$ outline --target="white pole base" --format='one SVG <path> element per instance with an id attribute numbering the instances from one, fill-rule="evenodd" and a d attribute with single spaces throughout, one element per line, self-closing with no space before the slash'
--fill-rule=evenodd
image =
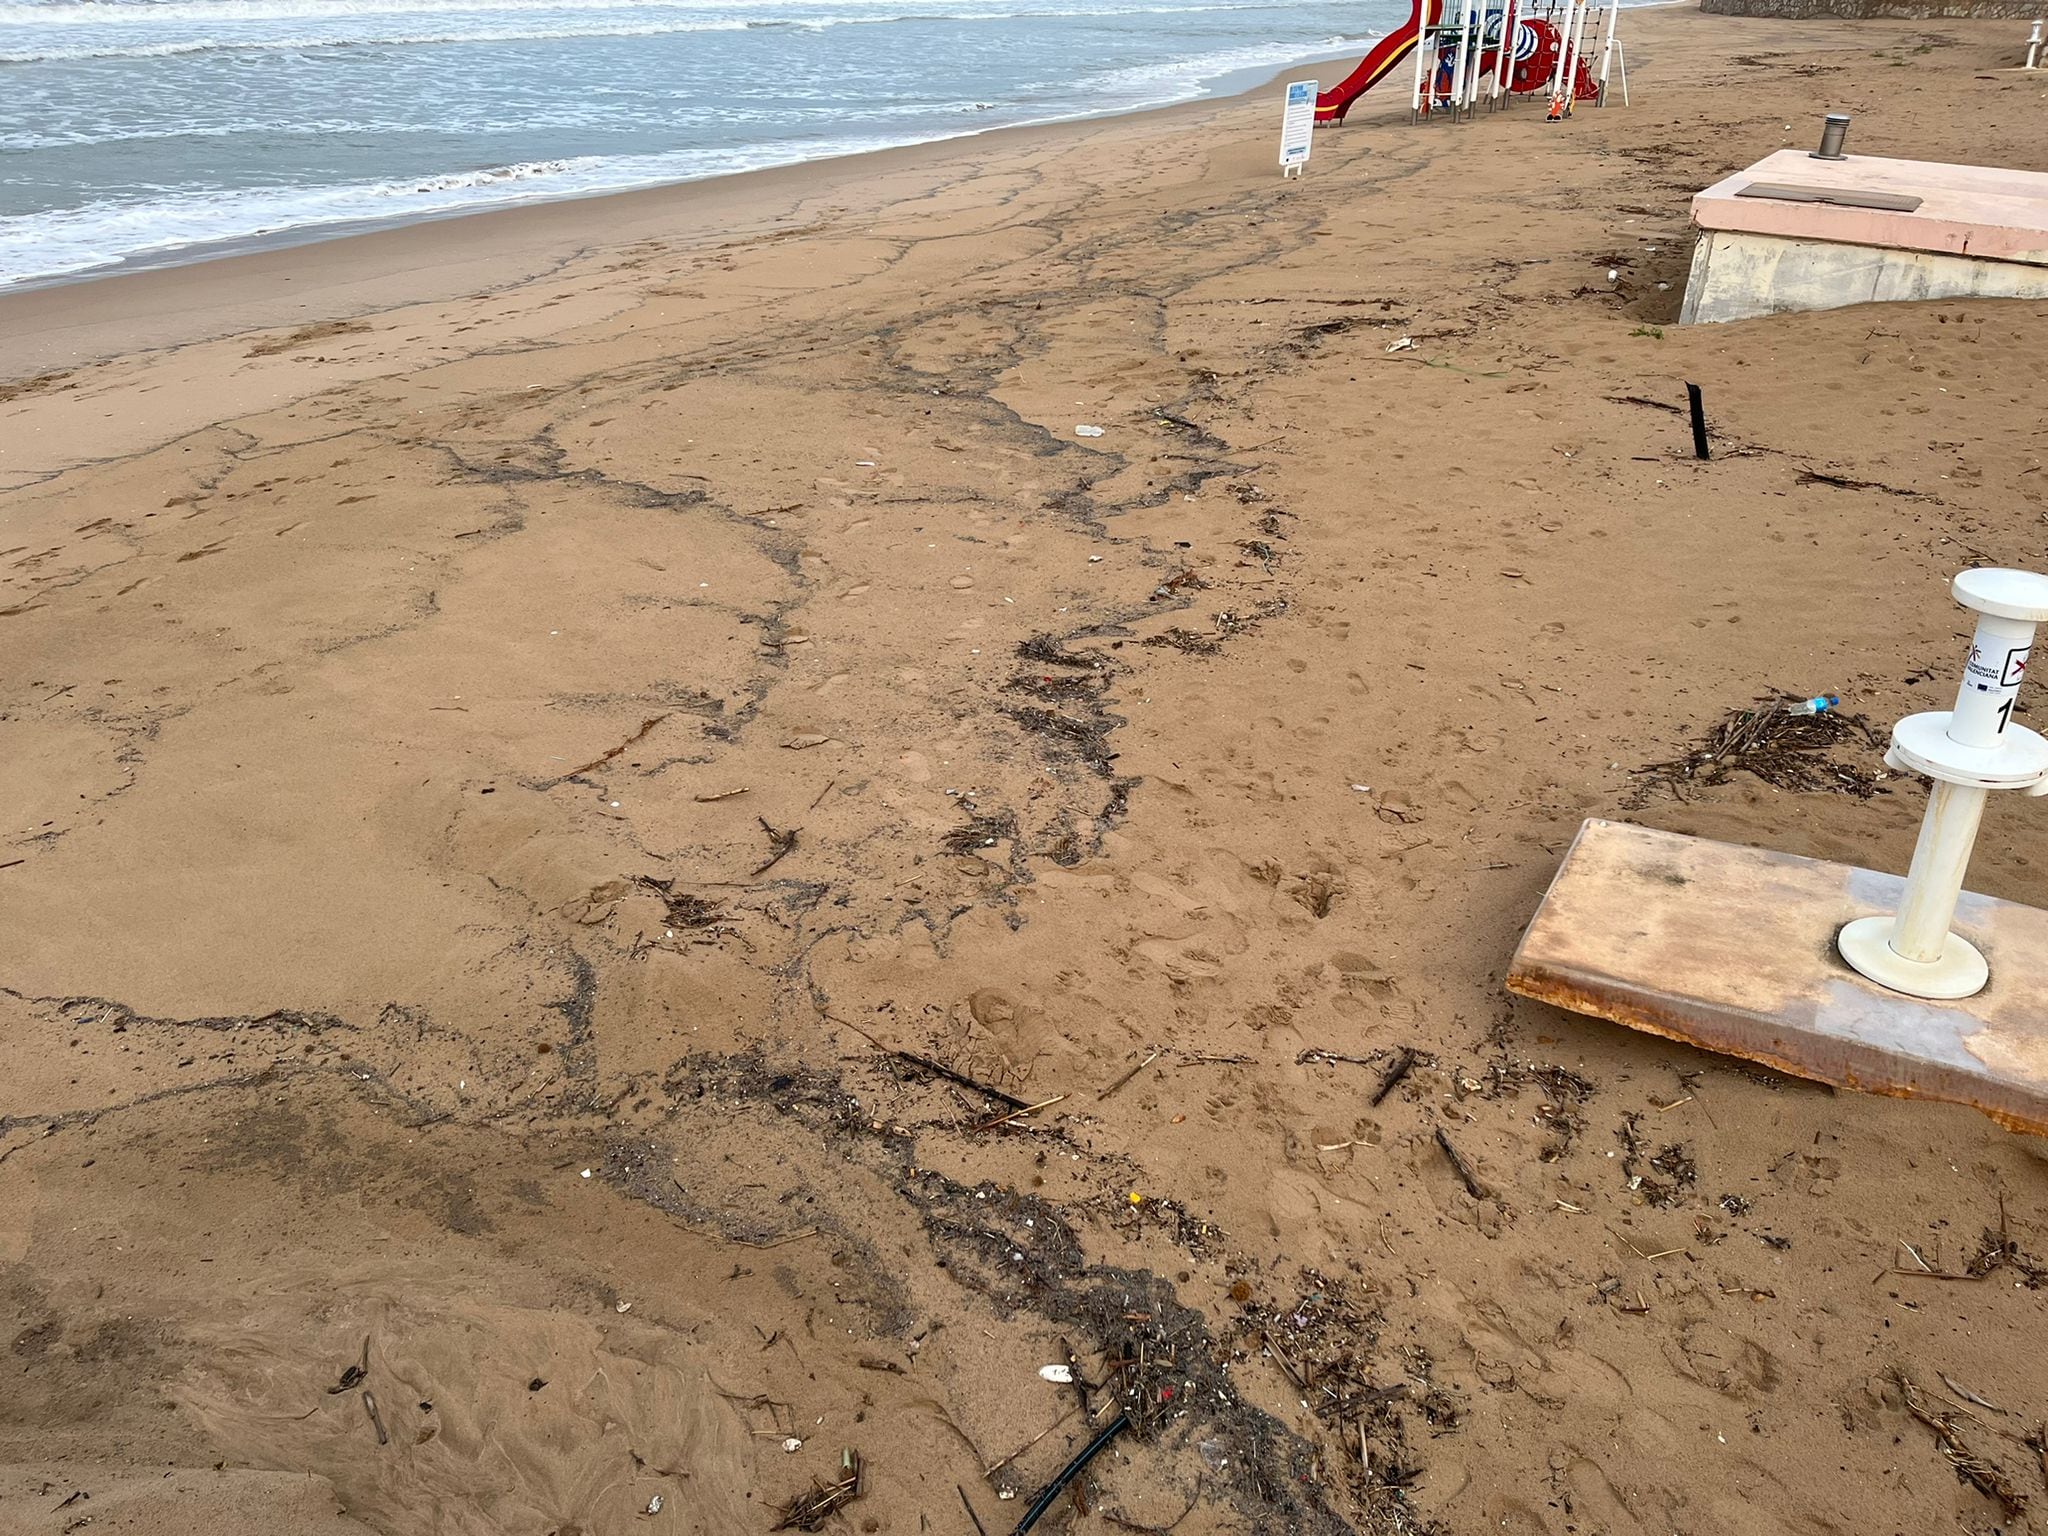
<path id="1" fill-rule="evenodd" d="M 1890 989 L 1911 996 L 1939 1000 L 1954 1000 L 1974 996 L 1988 984 L 1989 964 L 1974 946 L 1951 931 L 1937 960 L 1926 963 L 1912 961 L 1898 954 L 1889 943 L 1896 919 L 1889 914 L 1855 919 L 1840 930 L 1835 944 L 1843 959 L 1860 974 Z"/>

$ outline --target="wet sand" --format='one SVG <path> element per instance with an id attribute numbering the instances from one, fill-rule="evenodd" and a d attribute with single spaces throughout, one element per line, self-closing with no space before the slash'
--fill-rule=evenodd
<path id="1" fill-rule="evenodd" d="M 858 1451 L 864 1489 L 821 1529 L 998 1531 L 1120 1410 L 1135 1417 L 1039 1530 L 1586 1532 L 2043 1530 L 2048 1159 L 1963 1109 L 1842 1095 L 1507 997 L 1501 972 L 1566 843 L 1589 814 L 1902 870 L 1924 795 L 1777 789 L 1744 773 L 1676 795 L 1643 775 L 1767 690 L 1837 691 L 1874 726 L 1944 703 L 1965 630 L 1944 583 L 1964 563 L 2040 564 L 2042 303 L 1973 300 L 1677 329 L 1690 192 L 1851 110 L 1855 150 L 2048 168 L 2048 132 L 2011 23 L 1766 23 L 1669 10 L 1629 17 L 1634 104 L 1546 127 L 1532 102 L 1455 129 L 1368 104 L 1285 186 L 1275 170 L 1277 95 L 454 222 L 1 299 L 0 1027 L 11 1050 L 0 1112 L 0 1531 L 758 1532 Z M 1971 875 L 1978 890 L 2048 904 L 2033 805 L 1993 806 Z M 1691 459 L 1683 382 L 1703 386 L 1718 456 Z M 1882 774 L 1875 747 L 1846 737 L 1836 758 L 1853 780 Z M 1082 1389 L 1043 1379 L 1072 1349 Z"/>

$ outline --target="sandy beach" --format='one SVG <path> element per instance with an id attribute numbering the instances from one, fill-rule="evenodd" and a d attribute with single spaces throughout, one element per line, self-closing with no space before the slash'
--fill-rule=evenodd
<path id="1" fill-rule="evenodd" d="M 1879 763 L 1891 720 L 1948 703 L 1967 625 L 1945 585 L 1967 563 L 2042 566 L 2044 303 L 1893 304 L 1681 330 L 1690 194 L 1848 110 L 1857 151 L 2048 169 L 2044 85 L 2013 70 L 2024 24 L 1753 22 L 1666 8 L 1627 16 L 1632 104 L 1546 126 L 1531 100 L 1455 128 L 1370 96 L 1290 184 L 1276 174 L 1278 93 L 496 214 L 0 297 L 0 1325 L 0 1533 L 761 1533 L 859 1455 L 862 1491 L 819 1530 L 1005 1533 L 1139 1382 L 1147 1405 L 1037 1527 L 1085 1533 L 2048 1532 L 2048 1147 L 1960 1108 L 1839 1093 L 1509 997 L 1507 958 L 1582 818 L 1598 816 L 1902 871 L 1926 797 Z M 1876 736 L 1848 735 L 1815 788 L 1660 780 L 1725 714 L 1773 690 L 1838 693 Z M 1973 889 L 2048 906 L 2039 803 L 1994 805 L 1970 872 Z M 1682 412 L 1686 381 L 1702 386 L 1717 452 L 1696 462 Z"/>

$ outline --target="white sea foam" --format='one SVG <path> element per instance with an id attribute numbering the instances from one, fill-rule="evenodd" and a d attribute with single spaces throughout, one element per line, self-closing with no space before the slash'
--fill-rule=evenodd
<path id="1" fill-rule="evenodd" d="M 388 8 L 317 12 L 283 11 L 265 1 L 263 14 L 188 18 L 212 24 L 197 35 L 176 35 L 162 26 L 161 10 L 191 12 L 203 7 L 182 3 L 148 7 L 88 0 L 69 9 L 95 11 L 90 29 L 83 21 L 41 37 L 32 26 L 9 32 L 6 13 L 32 8 L 0 5 L 0 64 L 171 57 L 218 52 L 282 52 L 661 36 L 768 28 L 822 29 L 914 23 L 954 23 L 1187 15 L 1276 8 L 1267 0 L 1254 4 L 1135 5 L 1114 3 L 1077 7 L 1070 4 L 1039 8 L 965 9 L 952 0 L 941 10 L 905 10 L 903 0 L 852 6 L 843 11 L 792 8 L 783 0 L 720 0 L 718 11 L 772 8 L 780 14 L 743 16 L 697 13 L 653 14 L 669 7 L 625 6 L 610 0 L 550 0 L 549 5 L 417 5 L 397 0 Z M 496 23 L 419 30 L 365 24 L 377 20 L 466 14 Z M 222 29 L 221 21 L 285 20 L 322 23 L 322 30 Z M 147 11 L 147 19 L 131 24 L 111 23 L 101 13 Z M 507 23 L 520 14 L 534 19 Z"/>
<path id="2" fill-rule="evenodd" d="M 309 33 L 154 39 L 109 39 L 0 48 L 0 65 L 124 58 L 165 58 L 213 52 L 267 52 L 557 40 L 612 37 L 651 37 L 671 34 L 744 30 L 758 24 L 744 19 L 699 20 L 596 26 L 577 24 L 420 32 L 386 32 L 365 34 Z"/>
<path id="3" fill-rule="evenodd" d="M 1332 35 L 1315 44 L 1261 44 L 1232 48 L 1079 76 L 1074 82 L 1075 89 L 1119 101 L 1133 109 L 1164 105 L 1192 98 L 1203 84 L 1238 72 L 1280 67 L 1298 59 L 1355 48 L 1363 40 Z"/>
<path id="4" fill-rule="evenodd" d="M 0 27 L 90 27 L 235 26 L 274 21 L 313 22 L 343 26 L 378 18 L 421 16 L 482 16 L 675 12 L 789 10 L 788 0 L 153 0 L 60 0 L 46 5 L 0 3 Z M 946 16 L 958 0 L 821 0 L 813 8 L 862 12 L 883 11 L 910 19 Z M 1219 0 L 1205 5 L 1104 6 L 1110 12 L 1234 11 L 1276 8 L 1274 0 Z"/>
<path id="5" fill-rule="evenodd" d="M 673 183 L 829 156 L 861 153 L 916 140 L 851 136 L 833 141 L 643 156 L 587 157 L 516 164 L 467 172 L 316 187 L 170 193 L 142 200 L 105 201 L 28 217 L 0 218 L 0 286 L 165 255 L 188 247 L 246 243 L 292 231 L 410 220 L 527 202 Z"/>

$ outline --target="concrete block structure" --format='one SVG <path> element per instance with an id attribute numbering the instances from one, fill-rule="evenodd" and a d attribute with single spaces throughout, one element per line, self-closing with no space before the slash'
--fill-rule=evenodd
<path id="1" fill-rule="evenodd" d="M 1973 297 L 2048 298 L 2048 173 L 1854 155 L 1828 161 L 1798 150 L 1781 150 L 1697 194 L 1691 208 L 1700 232 L 1679 321 L 1687 325 L 1880 301 Z"/>

